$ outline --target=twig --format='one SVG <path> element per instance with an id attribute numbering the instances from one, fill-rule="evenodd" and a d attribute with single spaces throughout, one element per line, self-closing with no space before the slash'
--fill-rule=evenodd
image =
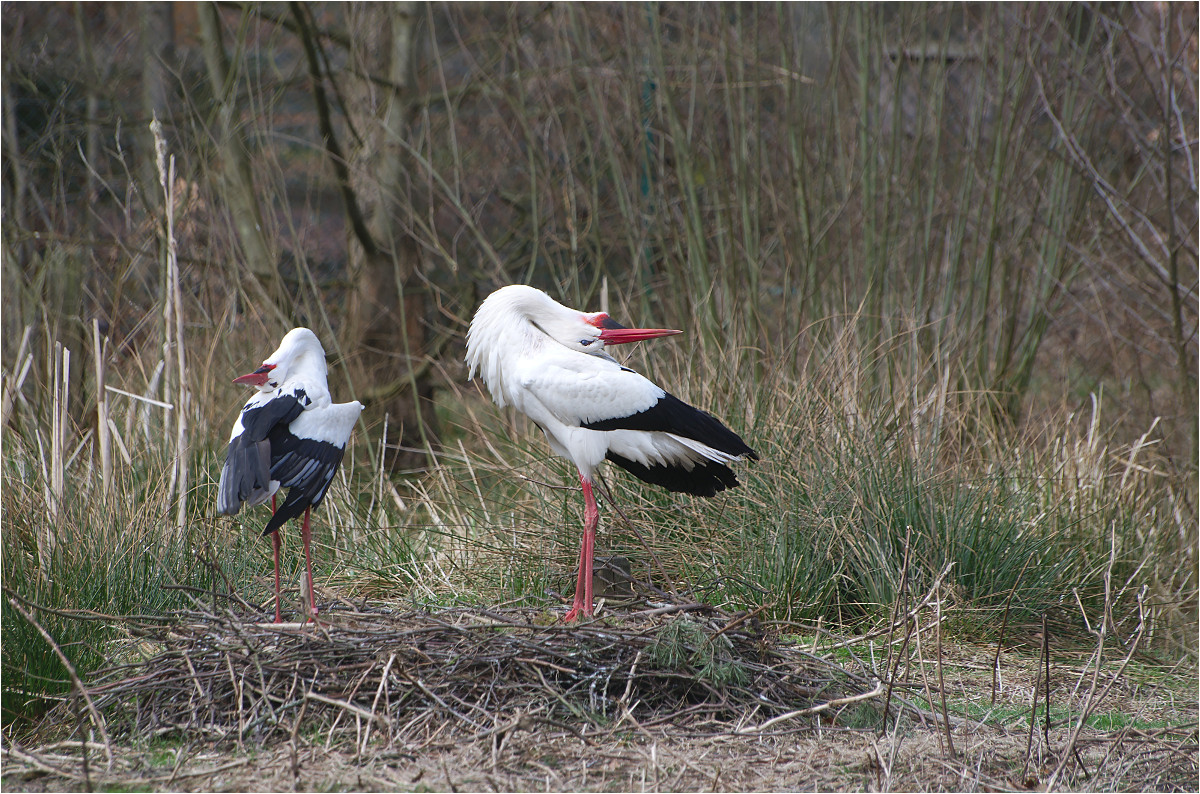
<path id="1" fill-rule="evenodd" d="M 484 730 L 481 726 L 449 706 L 445 701 L 430 690 L 421 679 L 413 679 L 413 681 L 420 690 L 440 705 L 445 710 L 464 722 L 470 725 L 478 731 Z"/>
<path id="2" fill-rule="evenodd" d="M 386 727 L 388 724 L 384 717 L 362 707 L 343 701 L 332 698 L 310 691 L 306 691 L 303 696 L 307 699 L 313 700 L 335 706 L 351 713 L 372 721 L 378 721 L 379 724 Z"/>
<path id="3" fill-rule="evenodd" d="M 901 601 L 907 597 L 907 578 L 909 566 L 910 544 L 912 526 L 907 525 L 904 546 L 904 553 L 902 558 L 901 577 L 899 587 L 895 595 L 892 617 L 887 628 L 888 640 L 887 646 L 888 654 L 885 660 L 884 671 L 890 669 L 893 647 L 891 640 L 896 627 L 898 614 L 901 608 Z"/>
<path id="4" fill-rule="evenodd" d="M 937 668 L 941 710 L 943 719 L 943 727 L 950 758 L 955 760 L 956 756 L 951 733 L 944 680 L 942 636 L 942 600 L 939 586 L 938 595 L 935 601 L 936 605 L 936 615 L 935 628 L 936 634 Z"/>
<path id="5" fill-rule="evenodd" d="M 158 400 L 142 395 L 135 394 L 109 385 L 105 385 L 105 391 L 122 395 L 147 404 L 162 408 L 169 411 L 174 409 L 174 404 Z"/>
<path id="6" fill-rule="evenodd" d="M 54 766 L 45 762 L 30 752 L 22 750 L 10 741 L 8 746 L 4 751 L 7 755 L 44 772 L 63 777 L 81 783 L 87 783 L 87 777 Z"/>
<path id="7" fill-rule="evenodd" d="M 652 609 L 630 613 L 631 616 L 646 617 L 676 613 L 677 612 L 687 612 L 703 610 L 712 608 L 709 605 L 701 603 L 685 603 L 683 604 L 672 604 Z"/>
<path id="8" fill-rule="evenodd" d="M 1051 693 L 1051 682 L 1050 678 L 1051 672 L 1049 632 L 1045 611 L 1042 615 L 1042 658 L 1044 666 L 1045 701 L 1046 708 L 1043 722 L 1045 747 L 1050 751 L 1050 747 Z"/>
<path id="9" fill-rule="evenodd" d="M 1021 780 L 1023 784 L 1027 781 L 1027 773 L 1032 757 L 1032 739 L 1036 722 L 1036 713 L 1040 690 L 1042 670 L 1042 662 L 1040 656 L 1036 670 L 1028 728 L 1026 752 L 1021 774 Z"/>
<path id="10" fill-rule="evenodd" d="M 997 643 L 996 652 L 993 662 L 993 670 L 991 700 L 991 706 L 994 707 L 998 693 L 1000 658 L 1009 618 L 1011 603 L 1021 580 L 1027 567 L 1035 557 L 1030 556 L 1023 565 L 1006 598 L 1004 606 L 1002 622 Z"/>
<path id="11" fill-rule="evenodd" d="M 937 701 L 934 699 L 926 671 L 926 666 L 923 651 L 921 626 L 917 624 L 915 630 L 917 659 L 919 672 L 926 700 L 931 710 L 937 707 Z M 943 737 L 939 735 L 938 740 L 944 753 L 949 749 L 944 746 Z"/>
<path id="12" fill-rule="evenodd" d="M 91 779 L 89 763 L 88 741 L 83 729 L 84 723 L 82 712 L 79 711 L 77 721 L 77 731 L 80 738 L 79 746 L 86 791 L 90 792 L 94 792 L 94 786 Z"/>
<path id="13" fill-rule="evenodd" d="M 1136 652 L 1145 633 L 1144 596 L 1148 586 L 1143 586 L 1142 592 L 1138 594 L 1139 621 L 1138 628 L 1129 650 L 1112 676 L 1098 697 L 1093 697 L 1100 668 L 1100 653 L 1103 645 L 1104 627 L 1107 622 L 1107 616 L 1101 621 L 1100 638 L 1097 653 L 1096 671 L 1092 677 L 1092 682 L 1087 696 L 1058 765 L 1047 781 L 1048 787 L 1052 785 L 1063 771 L 1069 759 L 1068 754 L 1074 754 L 1081 730 L 1094 709 L 1106 698 L 1114 685 L 1118 681 Z M 1112 550 L 1110 554 L 1110 564 L 1105 576 L 1106 586 L 1106 614 L 1109 595 L 1108 591 L 1112 568 L 1115 558 L 1115 531 L 1114 529 Z"/>
<path id="14" fill-rule="evenodd" d="M 884 687 L 881 680 L 876 679 L 875 687 L 869 692 L 833 700 L 811 707 L 792 711 L 770 719 L 756 726 L 735 731 L 736 735 L 744 735 L 760 733 L 774 725 L 801 716 L 818 713 L 834 707 L 871 699 L 883 693 Z"/>
<path id="15" fill-rule="evenodd" d="M 396 654 L 393 652 L 384 666 L 370 711 L 373 718 L 374 717 L 379 700 L 385 689 L 388 681 L 391 668 L 396 659 Z M 365 752 L 373 721 L 369 720 L 360 745 L 360 753 Z M 391 726 L 388 724 L 389 734 L 390 737 Z"/>
<path id="16" fill-rule="evenodd" d="M 178 778 L 209 776 L 249 764 L 256 759 L 244 758 L 213 767 L 198 769 L 186 772 L 173 772 L 171 776 L 161 775 L 146 777 L 134 776 L 128 777 L 106 776 L 99 781 L 106 786 L 114 788 L 129 787 L 157 783 L 165 783 Z M 3 752 L 13 758 L 47 773 L 82 783 L 86 782 L 83 776 L 60 767 L 56 767 L 41 760 L 30 752 L 22 749 L 10 742 Z"/>
<path id="17" fill-rule="evenodd" d="M 732 619 L 710 637 L 710 643 L 712 639 L 725 633 L 756 617 L 768 608 L 768 605 L 762 605 L 755 609 Z"/>

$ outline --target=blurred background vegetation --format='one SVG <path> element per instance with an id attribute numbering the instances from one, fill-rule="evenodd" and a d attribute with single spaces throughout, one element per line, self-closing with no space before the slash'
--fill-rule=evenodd
<path id="1" fill-rule="evenodd" d="M 1042 615 L 1195 664 L 1197 599 L 1197 20 L 1194 4 L 256 4 L 3 4 L 3 633 L 5 722 L 36 712 L 70 681 L 27 612 L 83 673 L 111 660 L 120 634 L 103 616 L 186 608 L 217 589 L 264 601 L 269 560 L 259 515 L 216 520 L 214 478 L 243 393 L 228 381 L 258 364 L 290 326 L 310 325 L 326 343 L 334 396 L 368 405 L 318 529 L 326 592 L 431 603 L 550 603 L 546 593 L 569 591 L 579 508 L 567 469 L 521 419 L 496 411 L 464 376 L 463 335 L 478 301 L 500 284 L 527 282 L 580 309 L 606 309 L 630 323 L 685 328 L 688 336 L 633 352 L 635 367 L 731 423 L 765 458 L 743 474 L 744 487 L 710 503 L 669 497 L 613 475 L 602 543 L 660 586 L 788 621 L 852 627 L 887 619 L 899 599 L 922 595 L 949 564 L 944 594 L 972 636 L 993 637 L 1011 610 L 1014 626 Z"/>

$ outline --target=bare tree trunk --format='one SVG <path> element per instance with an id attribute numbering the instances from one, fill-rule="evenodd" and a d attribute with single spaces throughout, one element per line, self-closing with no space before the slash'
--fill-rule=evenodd
<path id="1" fill-rule="evenodd" d="M 277 299 L 282 295 L 275 258 L 265 236 L 262 211 L 255 192 L 249 154 L 241 137 L 234 132 L 238 108 L 235 102 L 236 81 L 230 79 L 230 64 L 222 42 L 220 22 L 216 3 L 205 2 L 199 5 L 198 13 L 203 50 L 214 100 L 218 104 L 221 137 L 220 146 L 224 161 L 221 173 L 224 186 L 225 199 L 231 212 L 248 268 L 269 295 Z"/>
<path id="2" fill-rule="evenodd" d="M 1194 344 L 1194 336 L 1185 331 L 1185 321 L 1182 297 L 1184 288 L 1180 278 L 1180 258 L 1183 246 L 1179 238 L 1179 227 L 1188 225 L 1178 221 L 1175 198 L 1176 184 L 1172 150 L 1174 140 L 1187 140 L 1185 130 L 1179 129 L 1178 134 L 1160 135 L 1162 151 L 1164 181 L 1166 186 L 1167 226 L 1168 287 L 1171 293 L 1171 312 L 1172 330 L 1179 377 L 1178 388 L 1181 404 L 1185 409 L 1185 424 L 1188 428 L 1184 448 L 1187 460 L 1195 461 L 1198 430 L 1200 426 L 1196 411 Z M 1179 111 L 1176 98 L 1179 94 L 1175 88 L 1176 71 L 1172 68 L 1161 68 L 1163 129 L 1168 131 L 1173 130 L 1176 120 L 1184 118 L 1185 114 Z M 1161 59 L 1164 64 L 1172 57 L 1172 24 L 1165 14 L 1162 20 L 1164 45 Z"/>
<path id="3" fill-rule="evenodd" d="M 27 228 L 25 213 L 26 174 L 21 155 L 18 137 L 16 102 L 13 92 L 14 80 L 7 74 L 9 66 L 5 65 L 5 78 L 0 86 L 3 96 L 3 137 L 4 153 L 7 158 L 11 177 L 11 189 L 9 179 L 3 179 L 3 195 L 4 203 L 8 208 L 8 218 L 18 228 Z M 9 244 L 22 250 L 22 263 L 27 262 L 27 245 L 18 245 L 10 240 Z"/>
<path id="4" fill-rule="evenodd" d="M 432 398 L 432 384 L 426 320 L 427 294 L 419 275 L 422 266 L 420 250 L 402 222 L 412 211 L 404 178 L 411 158 L 402 144 L 411 115 L 414 60 L 415 8 L 409 1 L 385 5 L 388 27 L 388 85 L 384 89 L 382 122 L 366 173 L 378 174 L 378 196 L 369 225 L 379 249 L 364 255 L 357 266 L 352 347 L 371 387 L 364 394 L 377 416 L 388 415 L 388 459 L 392 468 L 413 468 L 424 464 L 424 450 L 438 441 Z"/>
<path id="5" fill-rule="evenodd" d="M 85 183 L 83 222 L 84 237 L 89 243 L 76 256 L 78 271 L 66 273 L 67 279 L 77 279 L 77 294 L 65 296 L 68 305 L 79 305 L 77 321 L 57 338 L 72 351 L 69 388 L 72 399 L 71 407 L 76 424 L 82 426 L 86 419 L 84 379 L 86 357 L 94 356 L 96 351 L 87 349 L 92 337 L 86 333 L 82 301 L 85 281 L 93 280 L 87 287 L 88 291 L 94 290 L 94 277 L 95 269 L 90 242 L 96 239 L 96 217 L 94 209 L 99 199 L 100 135 L 99 121 L 100 91 L 104 82 L 93 50 L 86 12 L 83 3 L 75 2 L 74 9 L 82 82 L 85 88 L 85 129 L 84 140 L 78 151 L 84 157 Z M 103 397 L 101 384 L 97 381 L 91 384 L 95 400 L 98 405 Z M 97 424 L 97 433 L 102 431 Z"/>
<path id="6" fill-rule="evenodd" d="M 426 327 L 426 295 L 420 275 L 420 250 L 403 222 L 412 212 L 404 179 L 410 159 L 403 144 L 412 108 L 413 44 L 416 20 L 411 3 L 396 3 L 367 9 L 368 14 L 384 13 L 387 25 L 375 25 L 371 16 L 367 33 L 353 39 L 369 53 L 377 31 L 383 35 L 387 56 L 367 57 L 367 61 L 386 57 L 388 79 L 380 90 L 378 123 L 367 126 L 362 145 L 353 158 L 344 155 L 331 121 L 332 113 L 325 90 L 326 79 L 315 23 L 307 6 L 294 2 L 291 9 L 307 55 L 322 137 L 342 195 L 352 240 L 349 274 L 351 287 L 343 336 L 350 359 L 351 374 L 372 420 L 382 421 L 386 415 L 388 460 L 392 470 L 422 467 L 427 449 L 438 442 L 432 402 L 432 379 Z M 373 198 L 373 211 L 366 215 L 361 195 Z M 370 175 L 355 185 L 355 174 Z M 351 158 L 359 168 L 349 168 Z"/>

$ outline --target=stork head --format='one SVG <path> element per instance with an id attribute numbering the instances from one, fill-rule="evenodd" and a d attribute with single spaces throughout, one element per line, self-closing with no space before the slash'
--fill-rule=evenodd
<path id="1" fill-rule="evenodd" d="M 275 390 L 288 379 L 289 374 L 307 366 L 319 366 L 321 374 L 325 372 L 325 352 L 317 336 L 309 329 L 301 327 L 293 329 L 286 334 L 278 348 L 264 360 L 261 366 L 252 372 L 234 379 L 234 383 L 254 386 L 264 392 Z"/>
<path id="2" fill-rule="evenodd" d="M 600 355 L 606 345 L 627 343 L 682 333 L 678 330 L 628 328 L 616 322 L 605 312 L 582 312 L 566 307 L 549 297 L 545 292 L 525 285 L 510 285 L 494 292 L 480 305 L 468 335 L 468 349 L 482 341 L 481 337 L 497 338 L 507 331 L 528 326 L 564 346 L 585 353 Z"/>
<path id="3" fill-rule="evenodd" d="M 579 315 L 585 326 L 578 335 L 577 346 L 584 352 L 595 353 L 606 345 L 631 343 L 648 339 L 679 334 L 681 330 L 630 328 L 620 325 L 604 312 L 597 313 L 583 313 Z M 559 338 L 560 342 L 572 346 L 572 339 Z"/>
<path id="4" fill-rule="evenodd" d="M 559 304 L 542 291 L 525 285 L 511 285 L 496 290 L 483 301 L 472 320 L 467 336 L 468 380 L 480 373 L 498 405 L 502 407 L 514 398 L 509 392 L 513 384 L 504 376 L 513 351 L 548 343 L 557 343 L 578 352 L 605 357 L 604 348 L 610 344 L 620 344 L 682 333 L 678 330 L 627 328 L 615 322 L 604 312 L 584 313 Z"/>

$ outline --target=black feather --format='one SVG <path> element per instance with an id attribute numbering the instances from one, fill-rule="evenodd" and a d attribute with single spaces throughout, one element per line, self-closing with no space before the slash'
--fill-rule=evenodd
<path id="1" fill-rule="evenodd" d="M 647 466 L 609 451 L 606 455 L 607 459 L 644 481 L 664 488 L 673 492 L 687 493 L 698 496 L 710 497 L 728 488 L 737 487 L 739 483 L 733 470 L 725 464 L 707 460 L 699 462 L 690 470 L 680 466 Z"/>
<path id="2" fill-rule="evenodd" d="M 715 416 L 690 405 L 665 392 L 663 397 L 648 409 L 628 416 L 581 423 L 584 428 L 603 431 L 626 429 L 630 430 L 667 432 L 700 442 L 727 454 L 743 456 L 756 460 L 759 456 L 739 436 L 720 422 Z M 626 468 L 633 471 L 628 465 L 618 463 Z"/>
<path id="3" fill-rule="evenodd" d="M 244 411 L 241 416 L 242 432 L 230 441 L 222 476 L 218 502 L 219 512 L 230 515 L 236 514 L 244 502 L 259 503 L 266 500 L 271 478 L 272 445 L 268 437 L 280 427 L 286 428 L 304 410 L 299 397 L 305 397 L 302 391 L 295 395 L 281 395 L 260 406 Z"/>
<path id="4" fill-rule="evenodd" d="M 284 428 L 272 436 L 272 456 L 271 479 L 278 480 L 282 487 L 289 488 L 287 499 L 276 511 L 264 529 L 264 535 L 274 532 L 290 519 L 300 516 L 306 509 L 320 504 L 328 490 L 345 449 L 330 443 L 297 437 Z"/>

